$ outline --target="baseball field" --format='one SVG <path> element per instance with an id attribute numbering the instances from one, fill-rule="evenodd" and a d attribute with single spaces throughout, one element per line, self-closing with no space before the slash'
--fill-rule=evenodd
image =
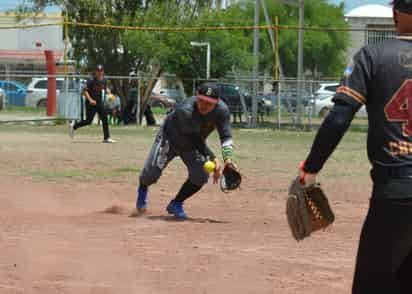
<path id="1" fill-rule="evenodd" d="M 120 141 L 115 144 L 101 144 L 101 127 L 95 126 L 79 130 L 72 142 L 67 135 L 67 125 L 51 126 L 0 125 L 0 294 L 47 294 L 56 293 L 99 294 L 145 293 L 150 294 L 218 294 L 222 293 L 341 294 L 350 292 L 357 244 L 362 221 L 366 213 L 371 186 L 368 174 L 369 167 L 365 150 L 366 136 L 365 132 L 349 132 L 323 170 L 320 179 L 336 214 L 336 223 L 326 231 L 316 233 L 310 238 L 298 243 L 292 238 L 285 217 L 285 200 L 289 183 L 295 175 L 299 161 L 305 158 L 315 133 L 266 130 L 234 130 L 235 158 L 244 176 L 241 190 L 224 195 L 217 186 L 210 184 L 186 203 L 185 208 L 191 219 L 181 222 L 167 216 L 164 208 L 185 180 L 186 171 L 179 159 L 172 162 L 157 185 L 150 190 L 150 213 L 143 217 L 129 217 L 134 205 L 137 176 L 152 142 L 156 128 L 112 127 L 112 137 Z M 216 136 L 211 136 L 211 144 L 217 152 L 218 141 Z"/>

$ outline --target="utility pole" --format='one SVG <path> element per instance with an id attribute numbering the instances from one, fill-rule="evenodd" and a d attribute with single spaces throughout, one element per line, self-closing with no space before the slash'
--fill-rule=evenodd
<path id="1" fill-rule="evenodd" d="M 256 129 L 257 125 L 257 103 L 258 81 L 258 76 L 259 70 L 258 66 L 259 60 L 259 30 L 257 27 L 259 24 L 259 0 L 255 0 L 255 10 L 254 23 L 255 27 L 254 32 L 254 42 L 253 55 L 254 59 L 253 74 L 253 82 L 252 105 L 252 116 L 251 127 Z"/>
<path id="2" fill-rule="evenodd" d="M 302 98 L 303 90 L 302 92 L 303 84 L 303 60 L 304 32 L 303 28 L 304 26 L 304 0 L 299 0 L 299 24 L 298 47 L 298 59 L 297 80 L 298 78 L 297 87 L 297 123 L 300 127 L 302 123 L 301 115 L 302 117 Z"/>
<path id="3" fill-rule="evenodd" d="M 267 26 L 270 26 L 272 23 L 269 17 L 269 16 L 265 0 L 260 0 L 263 10 Z M 277 50 L 276 49 L 276 48 L 274 32 L 272 29 L 268 28 L 268 32 L 272 46 L 273 51 Z M 279 62 L 279 74 L 282 79 L 283 76 L 283 68 L 281 62 Z M 277 40 L 276 40 L 277 43 L 279 41 Z"/>

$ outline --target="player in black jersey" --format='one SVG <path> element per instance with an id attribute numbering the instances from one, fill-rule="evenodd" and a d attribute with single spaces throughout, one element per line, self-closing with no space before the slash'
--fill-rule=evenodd
<path id="1" fill-rule="evenodd" d="M 220 138 L 224 163 L 229 164 L 232 158 L 232 135 L 230 121 L 230 113 L 228 107 L 220 98 L 220 86 L 215 83 L 206 83 L 199 87 L 196 96 L 187 99 L 177 106 L 175 110 L 168 115 L 160 129 L 139 178 L 136 206 L 138 212 L 145 212 L 147 207 L 148 190 L 149 186 L 157 182 L 168 163 L 176 157 L 180 157 L 188 169 L 188 178 L 174 198 L 167 207 L 167 211 L 180 219 L 188 218 L 183 208 L 183 202 L 200 190 L 208 181 L 209 176 L 202 167 L 207 159 L 215 161 L 216 165 L 213 178 L 216 184 L 221 174 L 220 164 L 213 152 L 206 144 L 206 140 L 213 130 L 217 129 Z"/>
<path id="2" fill-rule="evenodd" d="M 83 94 L 85 98 L 86 114 L 86 119 L 80 121 L 76 123 L 73 121 L 69 126 L 69 136 L 73 138 L 75 130 L 80 128 L 91 124 L 94 118 L 97 112 L 102 122 L 104 136 L 103 143 L 115 143 L 115 140 L 111 139 L 109 129 L 107 114 L 104 103 L 107 94 L 112 94 L 109 88 L 107 85 L 107 81 L 104 77 L 104 70 L 102 65 L 97 65 L 93 78 L 88 80 L 85 89 L 83 90 Z"/>
<path id="3" fill-rule="evenodd" d="M 369 126 L 367 145 L 368 156 L 372 165 L 371 176 L 374 184 L 368 214 L 364 223 L 360 238 L 352 294 L 383 294 L 412 293 L 412 117 L 412 0 L 395 0 L 393 4 L 395 26 L 398 34 L 395 39 L 362 48 L 355 56 L 351 65 L 346 69 L 344 78 L 334 98 L 335 105 L 317 133 L 311 151 L 299 172 L 303 185 L 312 185 L 315 181 L 315 177 L 338 144 L 349 126 L 355 114 L 363 104 L 367 106 Z"/>

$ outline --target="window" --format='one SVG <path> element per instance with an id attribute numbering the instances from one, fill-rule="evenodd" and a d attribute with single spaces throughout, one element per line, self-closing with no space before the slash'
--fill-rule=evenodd
<path id="1" fill-rule="evenodd" d="M 238 91 L 236 88 L 237 87 L 231 86 L 223 86 L 223 95 L 226 97 L 237 97 L 239 96 Z"/>
<path id="2" fill-rule="evenodd" d="M 335 86 L 329 86 L 325 87 L 325 90 L 333 92 L 337 92 L 336 91 L 338 87 L 337 85 Z"/>
<path id="3" fill-rule="evenodd" d="M 46 80 L 41 80 L 36 83 L 34 88 L 39 89 L 46 89 L 48 88 L 47 84 L 48 86 L 48 81 Z"/>
<path id="4" fill-rule="evenodd" d="M 389 39 L 393 39 L 396 36 L 395 31 L 393 26 L 389 25 L 367 25 L 366 37 L 366 41 L 368 45 L 370 44 L 374 44 L 382 42 Z"/>
<path id="5" fill-rule="evenodd" d="M 36 83 L 34 88 L 39 89 L 48 89 L 48 80 L 41 80 Z M 63 80 L 56 80 L 56 86 L 57 90 L 62 90 L 63 88 Z"/>
<path id="6" fill-rule="evenodd" d="M 56 81 L 57 85 L 56 86 L 58 90 L 62 90 L 63 88 L 63 81 L 62 80 L 58 80 Z"/>
<path id="7" fill-rule="evenodd" d="M 0 85 L 3 90 L 10 91 L 18 91 L 17 85 L 16 87 L 14 84 L 7 82 L 2 82 L 4 83 L 0 83 L 2 84 Z"/>

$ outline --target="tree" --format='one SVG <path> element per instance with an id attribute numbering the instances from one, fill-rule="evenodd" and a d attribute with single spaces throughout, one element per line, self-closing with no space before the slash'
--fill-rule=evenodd
<path id="1" fill-rule="evenodd" d="M 304 46 L 304 68 L 311 71 L 313 73 L 328 77 L 336 77 L 341 75 L 345 62 L 344 52 L 349 44 L 349 32 L 341 31 L 326 31 L 331 27 L 348 28 L 344 18 L 344 12 L 343 5 L 337 6 L 329 4 L 327 0 L 305 0 L 305 26 L 312 26 L 325 28 L 325 31 L 305 31 Z M 282 29 L 279 33 L 279 39 L 280 56 L 286 76 L 296 77 L 297 65 L 297 30 Z M 279 17 L 279 24 L 283 25 L 298 26 L 298 7 L 281 4 L 276 1 L 266 0 L 267 5 L 270 15 Z M 271 51 L 270 43 L 266 42 L 262 44 L 261 68 L 273 73 L 273 51 Z M 249 4 L 248 11 L 248 15 L 253 16 L 253 8 Z M 262 39 L 264 36 L 265 32 L 261 32 Z"/>
<path id="2" fill-rule="evenodd" d="M 128 75 L 132 70 L 146 74 L 154 78 L 147 81 L 144 91 L 143 100 L 147 100 L 156 80 L 162 73 L 167 72 L 175 74 L 181 78 L 195 77 L 204 78 L 203 58 L 199 58 L 199 48 L 194 48 L 190 45 L 190 41 L 210 41 L 213 49 L 212 77 L 222 77 L 234 66 L 248 68 L 250 40 L 241 31 L 235 32 L 165 32 L 107 29 L 76 26 L 69 26 L 69 33 L 74 50 L 72 55 L 75 60 L 86 60 L 90 70 L 98 63 L 104 63 L 107 72 L 116 75 Z M 70 21 L 103 24 L 131 26 L 176 27 L 184 27 L 208 25 L 214 25 L 225 22 L 227 18 L 232 18 L 235 14 L 240 24 L 244 11 L 238 6 L 233 6 L 230 11 L 211 9 L 212 0 L 195 1 L 189 0 L 148 0 L 144 1 L 130 0 L 31 0 L 35 6 L 31 9 L 38 13 L 48 4 L 57 4 L 64 7 L 63 13 L 68 15 Z M 127 80 L 123 83 L 117 81 L 116 90 L 125 96 L 129 86 Z M 24 6 L 21 10 L 27 11 L 28 7 Z M 186 84 L 188 89 L 192 82 Z"/>
<path id="3" fill-rule="evenodd" d="M 204 77 L 205 61 L 203 49 L 191 47 L 190 41 L 209 41 L 212 46 L 212 55 L 211 76 L 215 78 L 224 77 L 233 67 L 249 71 L 253 62 L 251 55 L 253 43 L 253 30 L 197 32 L 163 32 L 110 29 L 70 26 L 70 36 L 74 51 L 74 60 L 86 60 L 89 69 L 94 67 L 96 63 L 103 63 L 110 74 L 128 75 L 132 69 L 156 78 L 165 72 L 176 74 L 179 78 Z M 253 1 L 246 0 L 226 9 L 211 9 L 212 0 L 59 0 L 31 0 L 34 5 L 32 9 L 38 12 L 51 3 L 61 5 L 71 21 L 78 22 L 133 26 L 173 27 L 253 25 Z M 305 36 L 305 69 L 320 73 L 325 76 L 335 76 L 340 72 L 344 62 L 343 54 L 348 42 L 348 34 L 344 32 L 314 32 L 306 31 Z M 329 28 L 330 26 L 345 27 L 343 8 L 328 4 L 327 0 L 305 0 L 305 25 Z M 296 76 L 297 50 L 297 30 L 280 30 L 280 54 L 286 76 Z M 266 0 L 270 16 L 278 16 L 281 25 L 298 25 L 298 11 L 296 7 L 282 4 L 278 1 Z M 273 51 L 267 37 L 267 31 L 261 30 L 261 44 L 260 69 L 266 72 L 273 72 Z M 123 93 L 127 92 L 128 82 L 116 86 Z M 153 81 L 149 81 L 145 90 L 145 97 L 150 94 Z M 265 24 L 262 17 L 261 25 Z"/>

